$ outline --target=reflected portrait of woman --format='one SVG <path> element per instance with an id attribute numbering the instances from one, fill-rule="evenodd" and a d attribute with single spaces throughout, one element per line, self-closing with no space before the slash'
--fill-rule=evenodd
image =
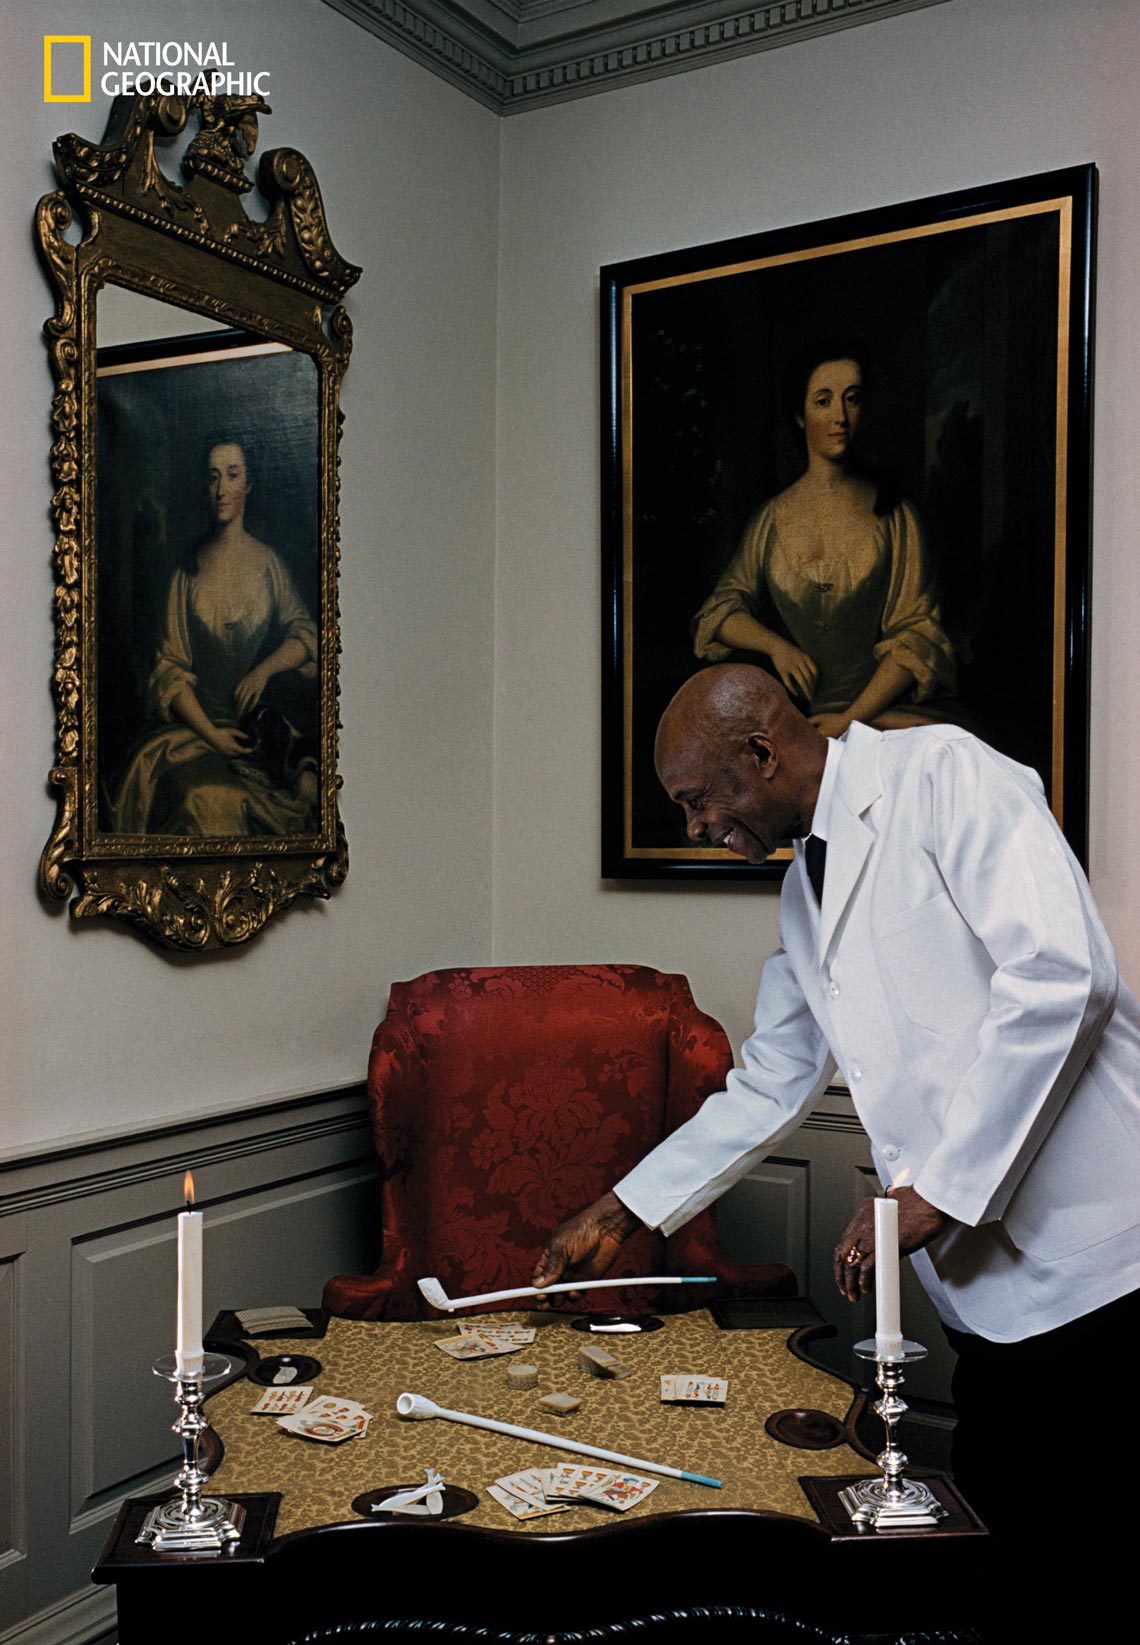
<path id="1" fill-rule="evenodd" d="M 840 736 L 855 719 L 884 730 L 951 718 L 955 676 L 955 651 L 943 628 L 918 515 L 910 502 L 895 493 L 858 458 L 858 438 L 870 376 L 860 346 L 844 341 L 826 341 L 794 357 L 784 378 L 785 407 L 802 433 L 807 465 L 798 479 L 762 505 L 748 521 L 736 553 L 693 621 L 694 650 L 700 660 L 713 663 L 742 652 L 760 653 L 824 735 Z"/>
<path id="2" fill-rule="evenodd" d="M 204 477 L 210 533 L 170 579 L 162 628 L 146 690 L 149 731 L 128 761 L 112 805 L 112 831 L 132 835 L 219 836 L 275 836 L 313 831 L 318 825 L 318 780 L 315 739 L 270 701 L 273 681 L 285 676 L 317 681 L 318 630 L 281 555 L 246 529 L 246 505 L 256 481 L 247 438 L 217 437 L 206 452 Z"/>

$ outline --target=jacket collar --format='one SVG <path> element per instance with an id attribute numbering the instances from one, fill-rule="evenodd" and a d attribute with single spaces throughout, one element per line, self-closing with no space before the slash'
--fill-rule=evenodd
<path id="1" fill-rule="evenodd" d="M 855 721 L 846 735 L 830 811 L 827 864 L 820 918 L 820 964 L 826 957 L 835 933 L 860 877 L 875 835 L 863 819 L 866 812 L 883 791 L 879 766 L 879 733 Z"/>

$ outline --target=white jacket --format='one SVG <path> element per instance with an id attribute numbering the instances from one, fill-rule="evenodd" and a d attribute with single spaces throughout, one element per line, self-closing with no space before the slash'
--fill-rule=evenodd
<path id="1" fill-rule="evenodd" d="M 933 727 L 878 734 L 856 723 L 847 735 L 831 809 L 823 906 L 818 911 L 800 860 L 788 871 L 781 900 L 781 946 L 762 968 L 754 1033 L 722 1091 L 615 1187 L 620 1197 L 641 1219 L 670 1233 L 744 1175 L 793 1130 L 839 1066 L 846 1078 L 884 1183 L 901 1175 L 955 1223 L 914 1260 L 944 1320 L 994 1340 L 1017 1340 L 1060 1325 L 1140 1286 L 1140 1006 L 1119 980 L 1116 960 L 1085 879 L 1048 810 L 1037 775 L 957 728 Z"/>

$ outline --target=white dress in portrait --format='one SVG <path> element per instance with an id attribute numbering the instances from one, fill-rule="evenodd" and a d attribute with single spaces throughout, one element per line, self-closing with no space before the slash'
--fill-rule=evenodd
<path id="1" fill-rule="evenodd" d="M 762 505 L 746 526 L 738 550 L 694 620 L 694 650 L 701 660 L 718 663 L 731 655 L 733 648 L 714 638 L 722 622 L 732 612 L 743 612 L 764 623 L 763 602 L 766 593 L 796 645 L 810 657 L 820 671 L 808 713 L 843 713 L 859 695 L 884 657 L 890 656 L 913 673 L 916 682 L 907 701 L 922 705 L 933 719 L 941 718 L 936 699 L 953 691 L 955 683 L 954 649 L 941 625 L 939 609 L 931 589 L 921 528 L 915 510 L 904 500 L 882 516 L 872 516 L 865 533 L 845 542 L 842 556 L 801 561 L 781 536 L 779 498 Z"/>
<path id="2" fill-rule="evenodd" d="M 204 712 L 217 727 L 237 727 L 234 688 L 256 663 L 288 637 L 299 638 L 308 656 L 297 672 L 304 678 L 316 679 L 317 628 L 279 554 L 259 543 L 260 554 L 248 556 L 223 579 L 206 579 L 182 569 L 175 570 L 168 590 L 164 630 L 146 690 L 150 719 L 166 722 L 146 738 L 129 761 L 112 808 L 111 831 L 130 835 L 244 836 L 301 833 L 316 829 L 318 788 L 315 761 L 310 759 L 287 786 L 276 782 L 254 762 L 217 754 L 177 714 L 172 705 L 185 686 L 192 688 Z"/>

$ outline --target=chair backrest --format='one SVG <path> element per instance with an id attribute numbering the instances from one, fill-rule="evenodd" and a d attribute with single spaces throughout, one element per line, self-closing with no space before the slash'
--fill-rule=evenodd
<path id="1" fill-rule="evenodd" d="M 723 1029 L 695 1006 L 686 978 L 632 965 L 449 968 L 392 986 L 387 1016 L 374 1035 L 368 1075 L 375 1139 L 383 1167 L 383 1270 L 394 1278 L 387 1317 L 419 1317 L 423 1312 L 414 1281 L 427 1274 L 437 1276 L 451 1296 L 528 1284 L 536 1256 L 558 1223 L 598 1197 L 723 1084 L 733 1058 Z M 662 1272 L 665 1239 L 646 1230 L 626 1243 L 613 1274 Z M 602 1291 L 587 1295 L 596 1312 L 620 1306 L 620 1297 Z"/>

